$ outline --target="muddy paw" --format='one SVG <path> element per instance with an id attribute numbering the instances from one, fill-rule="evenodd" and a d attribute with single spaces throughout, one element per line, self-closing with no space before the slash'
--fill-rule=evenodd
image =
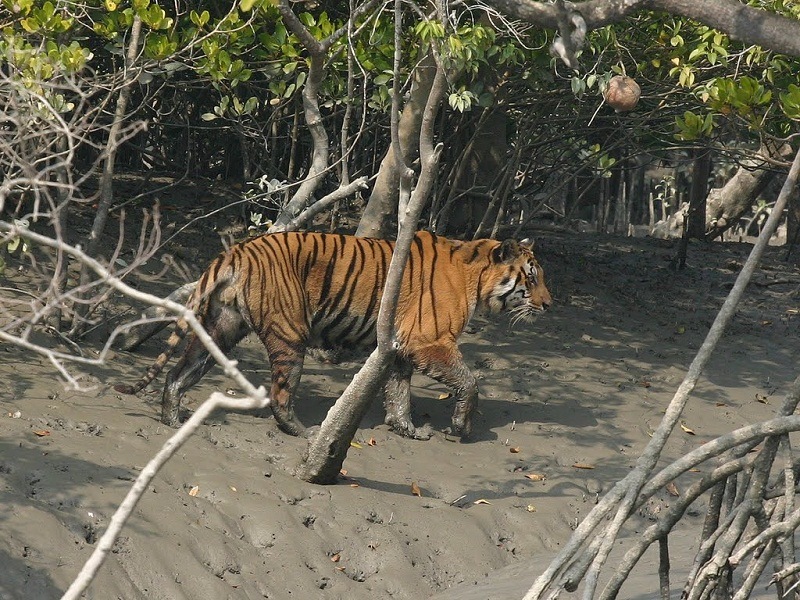
<path id="1" fill-rule="evenodd" d="M 451 426 L 449 433 L 459 436 L 463 439 L 469 438 L 471 431 L 471 421 L 463 415 L 454 415 L 452 419 L 452 428 Z"/>
<path id="2" fill-rule="evenodd" d="M 416 428 L 413 434 L 412 438 L 419 440 L 429 440 L 433 435 L 433 431 L 432 427 L 428 424 L 421 427 Z"/>
<path id="3" fill-rule="evenodd" d="M 306 429 L 299 421 L 295 419 L 291 413 L 278 410 L 274 410 L 273 413 L 279 428 L 283 432 L 293 436 L 304 436 Z"/>
<path id="4" fill-rule="evenodd" d="M 413 437 L 416 430 L 413 424 L 409 418 L 401 417 L 397 417 L 387 414 L 384 422 L 389 426 L 391 430 L 399 435 L 406 437 Z"/>

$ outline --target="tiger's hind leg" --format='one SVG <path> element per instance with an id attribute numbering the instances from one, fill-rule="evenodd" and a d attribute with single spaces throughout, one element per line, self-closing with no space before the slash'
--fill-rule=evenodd
<path id="1" fill-rule="evenodd" d="M 215 363 L 207 349 L 195 335 L 191 334 L 184 354 L 167 376 L 162 399 L 162 409 L 161 422 L 172 427 L 179 426 L 180 403 L 185 392 L 199 381 Z M 218 347 L 227 355 L 246 334 L 248 329 L 238 312 L 233 307 L 224 306 L 220 307 L 211 307 L 203 322 L 205 328 Z"/>
<path id="2" fill-rule="evenodd" d="M 176 365 L 167 375 L 162 398 L 162 407 L 161 422 L 171 427 L 176 427 L 180 425 L 179 413 L 181 400 L 186 391 L 200 380 L 215 363 L 206 349 L 193 334 L 186 351 Z"/>
<path id="3" fill-rule="evenodd" d="M 457 345 L 453 342 L 452 344 L 427 346 L 414 353 L 415 362 L 423 373 L 446 385 L 454 391 L 456 403 L 452 419 L 452 433 L 464 439 L 468 438 L 472 430 L 472 417 L 476 409 L 478 401 L 478 388 L 476 379 L 467 366 Z"/>
<path id="4" fill-rule="evenodd" d="M 267 347 L 271 365 L 271 377 L 272 381 L 270 403 L 274 417 L 278 426 L 283 432 L 295 436 L 305 435 L 306 429 L 302 423 L 295 417 L 293 405 L 294 397 L 302 375 L 305 353 L 305 346 L 298 344 L 294 345 L 287 343 L 277 345 L 272 339 L 270 343 L 264 342 Z"/>
<path id="5" fill-rule="evenodd" d="M 384 404 L 386 412 L 385 422 L 392 430 L 400 435 L 410 438 L 428 440 L 431 436 L 431 432 L 429 427 L 416 428 L 413 424 L 410 412 L 410 386 L 413 369 L 412 363 L 406 359 L 397 357 L 391 366 L 387 381 L 384 388 L 385 393 Z"/>

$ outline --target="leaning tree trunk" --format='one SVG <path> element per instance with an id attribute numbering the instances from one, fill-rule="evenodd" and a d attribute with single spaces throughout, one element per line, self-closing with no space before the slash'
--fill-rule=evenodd
<path id="1" fill-rule="evenodd" d="M 404 271 L 419 218 L 433 184 L 442 144 L 433 147 L 433 126 L 446 86 L 443 67 L 437 66 L 420 124 L 418 147 L 421 160 L 421 170 L 416 189 L 410 193 L 412 171 L 399 160 L 393 168 L 400 176 L 398 183 L 398 199 L 404 208 L 399 211 L 400 226 L 378 315 L 377 332 L 377 347 L 352 382 L 330 410 L 316 435 L 310 441 L 295 474 L 300 478 L 313 483 L 330 484 L 337 480 L 351 442 L 363 417 L 375 396 L 379 396 L 388 375 L 388 369 L 397 352 L 395 317 Z M 395 0 L 396 43 L 399 47 L 400 15 L 400 0 Z M 399 123 L 395 122 L 393 129 L 397 130 Z M 397 133 L 393 131 L 393 137 L 397 140 Z"/>
<path id="2" fill-rule="evenodd" d="M 382 162 L 370 197 L 356 232 L 356 236 L 385 238 L 392 234 L 392 221 L 397 209 L 399 197 L 399 186 L 401 173 L 395 158 L 394 145 L 390 145 Z M 408 99 L 401 114 L 398 125 L 398 136 L 403 155 L 402 164 L 411 165 L 419 155 L 420 133 L 425 107 L 431 92 L 437 69 L 432 49 L 429 50 L 414 70 L 413 79 Z"/>
<path id="3" fill-rule="evenodd" d="M 743 162 L 736 174 L 721 188 L 714 188 L 708 193 L 706 216 L 706 239 L 714 239 L 735 225 L 739 219 L 749 211 L 759 195 L 780 171 L 770 167 L 770 160 L 782 160 L 791 154 L 791 149 L 788 145 L 776 146 L 771 143 L 763 145 L 755 158 Z"/>

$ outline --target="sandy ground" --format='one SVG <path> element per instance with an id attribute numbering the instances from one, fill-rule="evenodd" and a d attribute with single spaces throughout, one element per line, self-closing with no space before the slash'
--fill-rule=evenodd
<path id="1" fill-rule="evenodd" d="M 403 439 L 386 430 L 379 405 L 368 414 L 345 463 L 346 475 L 337 486 L 310 485 L 291 476 L 306 443 L 278 432 L 273 420 L 238 414 L 218 415 L 173 458 L 150 486 L 86 597 L 94 599 L 416 599 L 434 596 L 443 599 L 519 598 L 599 497 L 629 471 L 662 415 L 749 251 L 748 244 L 692 245 L 688 269 L 677 274 L 669 269 L 675 246 L 661 241 L 546 233 L 538 234 L 538 254 L 557 304 L 535 323 L 511 332 L 507 321 L 481 322 L 461 339 L 464 353 L 480 380 L 482 398 L 473 443 L 460 443 L 438 432 L 429 442 Z M 0 349 L 0 599 L 59 598 L 84 563 L 137 474 L 172 432 L 157 422 L 158 391 L 137 398 L 115 394 L 110 385 L 135 380 L 162 347 L 154 339 L 134 354 L 118 352 L 105 367 L 85 370 L 80 382 L 91 391 L 67 390 L 46 359 L 5 344 Z M 670 441 L 664 463 L 725 432 L 772 416 L 795 373 L 799 271 L 774 247 L 685 412 L 684 423 L 695 435 L 679 430 Z M 297 413 L 306 424 L 319 423 L 359 365 L 331 365 L 308 360 Z M 450 423 L 451 401 L 438 399 L 444 389 L 424 377 L 414 378 L 414 419 L 418 425 L 428 422 L 438 431 Z M 677 570 L 691 560 L 705 505 L 698 501 L 670 542 Z M 649 558 L 623 593 L 624 598 L 652 598 L 657 594 L 656 558 Z M 243 368 L 255 381 L 268 379 L 268 370 L 258 341 L 248 338 L 236 352 Z M 665 491 L 624 530 L 632 540 L 672 498 Z M 188 394 L 189 406 L 231 383 L 216 369 Z M 4 286 L 26 286 L 25 274 L 11 273 Z M 700 473 L 689 473 L 675 483 L 684 490 Z M 162 280 L 154 288 L 166 293 L 175 285 Z M 546 476 L 541 482 L 524 477 L 534 473 Z"/>

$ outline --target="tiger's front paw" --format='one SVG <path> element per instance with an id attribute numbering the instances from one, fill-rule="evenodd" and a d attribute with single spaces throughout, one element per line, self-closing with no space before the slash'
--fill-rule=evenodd
<path id="1" fill-rule="evenodd" d="M 402 418 L 397 418 L 387 415 L 385 423 L 390 426 L 391 430 L 401 436 L 419 440 L 429 440 L 432 436 L 432 429 L 427 425 L 416 429 L 410 418 L 406 417 Z"/>

